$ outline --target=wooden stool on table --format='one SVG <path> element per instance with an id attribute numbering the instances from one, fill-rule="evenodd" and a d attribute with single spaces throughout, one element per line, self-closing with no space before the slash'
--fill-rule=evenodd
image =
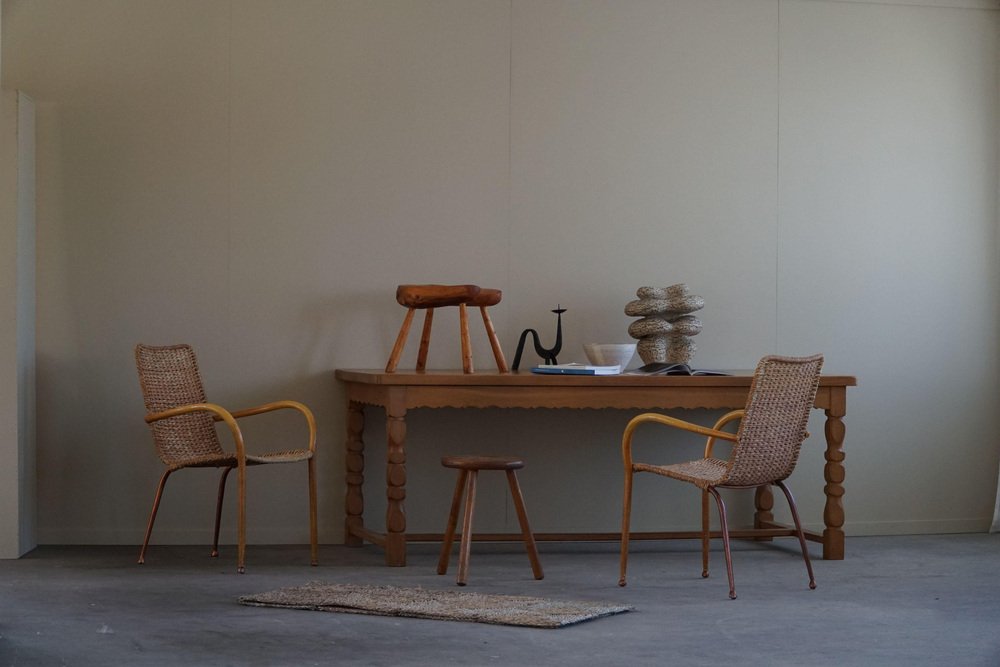
<path id="1" fill-rule="evenodd" d="M 417 372 L 425 370 L 434 311 L 438 307 L 459 306 L 463 372 L 469 374 L 474 373 L 468 324 L 467 306 L 479 307 L 484 324 L 498 368 L 502 374 L 509 371 L 498 339 L 486 308 L 500 302 L 502 295 L 501 290 L 484 288 L 474 285 L 398 285 L 396 295 L 397 302 L 408 310 L 400 329 L 385 370 L 388 374 L 395 372 L 407 339 L 415 310 L 425 309 L 424 321 L 416 367 Z"/>
<path id="2" fill-rule="evenodd" d="M 524 504 L 516 476 L 515 470 L 523 468 L 525 464 L 520 459 L 512 458 L 473 456 L 447 456 L 442 458 L 442 466 L 459 470 L 459 475 L 452 501 L 446 530 L 443 541 L 437 572 L 442 575 L 447 572 L 463 491 L 466 492 L 465 506 L 460 546 L 459 570 L 457 577 L 457 585 L 464 586 L 467 581 L 477 477 L 480 470 L 500 470 L 505 471 L 535 579 L 543 579 L 543 573 L 533 536 L 530 529 Z"/>

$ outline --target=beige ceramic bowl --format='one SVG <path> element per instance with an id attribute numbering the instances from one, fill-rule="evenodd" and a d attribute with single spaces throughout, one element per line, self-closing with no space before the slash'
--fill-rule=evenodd
<path id="1" fill-rule="evenodd" d="M 605 366 L 620 365 L 622 370 L 624 370 L 635 354 L 636 347 L 636 343 L 612 344 L 588 343 L 583 346 L 587 359 L 592 365 L 601 366 Z"/>

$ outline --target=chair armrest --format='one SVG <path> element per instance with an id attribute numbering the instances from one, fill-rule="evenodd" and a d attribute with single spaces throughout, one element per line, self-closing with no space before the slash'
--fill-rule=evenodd
<path id="1" fill-rule="evenodd" d="M 723 426 L 730 422 L 738 419 L 742 419 L 745 414 L 745 409 L 738 409 L 725 414 L 714 424 L 713 429 L 717 431 L 721 431 Z M 712 455 L 712 450 L 717 436 L 709 436 L 705 447 L 704 458 L 710 458 Z M 736 440 L 735 436 L 726 439 L 732 441 Z"/>
<path id="2" fill-rule="evenodd" d="M 666 415 L 655 413 L 644 413 L 635 417 L 627 424 L 625 432 L 628 436 L 641 424 L 651 422 L 669 426 L 711 437 L 715 437 L 732 441 L 736 440 L 735 434 L 704 426 Z M 730 413 L 716 423 L 717 427 L 736 417 L 729 417 L 734 413 Z"/>
<path id="3" fill-rule="evenodd" d="M 242 434 L 233 414 L 221 406 L 213 403 L 198 403 L 180 406 L 156 413 L 150 413 L 145 416 L 145 421 L 150 424 L 163 419 L 199 412 L 207 412 L 212 413 L 214 421 L 224 421 L 229 428 L 236 446 L 236 454 L 242 465 L 245 458 L 245 447 Z"/>
<path id="4" fill-rule="evenodd" d="M 148 424 L 164 419 L 197 412 L 212 412 L 214 421 L 227 421 L 235 416 L 220 405 L 211 403 L 194 403 L 180 406 L 159 412 L 147 414 L 144 419 Z"/>
<path id="5" fill-rule="evenodd" d="M 282 409 L 292 409 L 302 414 L 306 421 L 309 431 L 309 451 L 315 452 L 316 434 L 316 425 L 315 418 L 311 410 L 305 405 L 299 402 L 287 400 L 282 400 L 261 405 L 232 412 L 231 416 L 237 419 L 266 413 Z M 222 419 L 218 416 L 215 416 L 216 421 Z"/>
<path id="6" fill-rule="evenodd" d="M 736 442 L 735 434 L 699 425 L 666 415 L 655 413 L 642 413 L 629 421 L 623 434 L 622 447 L 623 458 L 626 466 L 630 467 L 632 462 L 631 451 L 632 437 L 636 428 L 645 423 L 654 423 L 677 428 L 709 437 L 709 443 L 713 443 L 715 438 Z M 730 417 L 729 420 L 723 421 L 728 415 L 719 420 L 723 424 L 736 417 Z M 710 452 L 710 444 L 706 449 Z M 717 422 L 717 427 L 721 424 Z"/>

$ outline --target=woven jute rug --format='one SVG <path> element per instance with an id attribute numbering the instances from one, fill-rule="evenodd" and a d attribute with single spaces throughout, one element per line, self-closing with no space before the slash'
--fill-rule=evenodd
<path id="1" fill-rule="evenodd" d="M 246 605 L 323 611 L 461 621 L 546 628 L 557 628 L 630 610 L 631 606 L 587 601 L 564 601 L 522 596 L 495 595 L 447 590 L 312 582 L 302 586 L 285 588 L 253 595 L 240 596 L 239 603 Z"/>

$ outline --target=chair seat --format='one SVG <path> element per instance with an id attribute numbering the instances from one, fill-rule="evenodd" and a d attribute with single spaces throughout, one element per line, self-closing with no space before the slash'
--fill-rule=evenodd
<path id="1" fill-rule="evenodd" d="M 247 463 L 251 465 L 256 464 L 294 462 L 309 460 L 313 457 L 313 452 L 308 450 L 297 450 L 273 452 L 259 455 L 247 455 Z"/>
<path id="2" fill-rule="evenodd" d="M 509 457 L 467 456 L 446 456 L 442 458 L 441 462 L 444 467 L 467 470 L 516 470 L 524 467 L 524 463 L 521 459 Z"/>
<path id="3" fill-rule="evenodd" d="M 651 472 L 657 474 L 692 483 L 703 489 L 709 486 L 716 486 L 726 478 L 730 467 L 728 461 L 712 458 L 705 458 L 676 464 L 660 465 L 641 463 L 633 463 L 633 470 Z"/>
<path id="4" fill-rule="evenodd" d="M 197 467 L 236 467 L 238 463 L 237 456 L 228 454 L 218 455 L 211 454 L 197 457 L 188 458 L 181 461 L 170 462 L 168 469 L 174 470 Z M 312 458 L 313 454 L 310 450 L 290 450 L 286 451 L 269 453 L 259 455 L 247 455 L 247 465 L 258 465 L 272 463 L 280 463 L 304 461 Z"/>

